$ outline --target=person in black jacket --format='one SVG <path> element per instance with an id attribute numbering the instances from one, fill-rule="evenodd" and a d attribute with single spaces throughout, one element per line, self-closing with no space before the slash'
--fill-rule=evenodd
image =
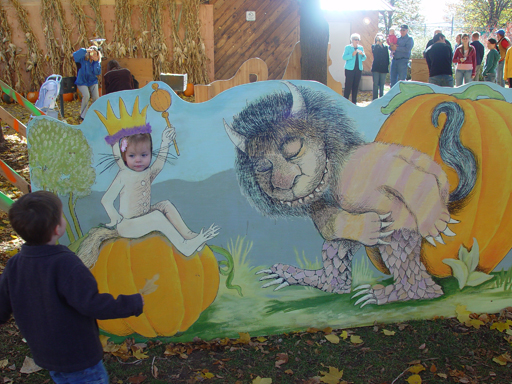
<path id="1" fill-rule="evenodd" d="M 0 276 L 0 325 L 8 321 L 12 314 L 32 353 L 34 360 L 37 365 L 50 371 L 50 375 L 56 383 L 88 383 L 109 384 L 108 375 L 103 364 L 103 351 L 96 319 L 126 318 L 132 316 L 139 316 L 143 310 L 144 301 L 141 294 L 119 295 L 116 299 L 109 293 L 99 293 L 97 283 L 91 272 L 75 254 L 65 246 L 56 244 L 58 239 L 65 233 L 67 223 L 63 215 L 62 204 L 59 198 L 51 192 L 38 191 L 24 195 L 13 203 L 9 211 L 9 219 L 14 230 L 26 241 L 19 253 L 9 259 L 4 271 Z"/>
<path id="2" fill-rule="evenodd" d="M 133 77 L 129 69 L 121 67 L 117 60 L 110 60 L 107 65 L 107 71 L 104 76 L 105 88 L 105 94 L 125 90 L 130 90 L 135 88 L 134 85 Z"/>
<path id="3" fill-rule="evenodd" d="M 374 58 L 371 69 L 373 77 L 373 100 L 383 96 L 384 92 L 384 88 L 386 77 L 389 71 L 389 52 L 388 48 L 384 43 L 385 39 L 384 35 L 379 33 L 375 37 L 375 43 L 372 47 L 373 58 Z"/>
<path id="4" fill-rule="evenodd" d="M 446 86 L 453 87 L 452 56 L 452 51 L 445 41 L 445 36 L 441 33 L 437 33 L 434 38 L 434 44 L 427 48 L 424 53 L 429 70 L 429 83 L 435 84 L 441 86 Z"/>
<path id="5" fill-rule="evenodd" d="M 476 60 L 477 58 L 475 74 L 473 81 L 479 81 L 481 72 L 482 63 L 484 55 L 485 49 L 484 45 L 479 41 L 480 37 L 480 33 L 478 32 L 473 32 L 472 37 L 472 42 L 469 44 L 471 45 L 475 48 L 476 52 Z"/>

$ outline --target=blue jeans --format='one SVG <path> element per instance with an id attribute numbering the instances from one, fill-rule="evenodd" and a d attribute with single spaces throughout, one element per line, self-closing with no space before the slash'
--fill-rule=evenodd
<path id="1" fill-rule="evenodd" d="M 457 87 L 468 83 L 473 81 L 472 76 L 472 70 L 462 70 L 456 69 L 455 74 L 456 85 Z"/>
<path id="2" fill-rule="evenodd" d="M 503 87 L 505 86 L 504 73 L 504 68 L 505 60 L 501 60 L 503 61 L 498 62 L 497 68 L 496 79 L 497 84 L 498 84 Z"/>
<path id="3" fill-rule="evenodd" d="M 489 73 L 489 74 L 483 76 L 484 81 L 493 82 L 491 83 L 496 83 L 496 73 Z"/>
<path id="4" fill-rule="evenodd" d="M 444 86 L 453 87 L 454 82 L 453 80 L 453 76 L 451 75 L 435 75 L 437 76 L 429 77 L 429 78 L 428 82 L 439 86 Z"/>
<path id="5" fill-rule="evenodd" d="M 109 377 L 101 359 L 100 362 L 94 366 L 81 371 L 79 371 L 68 373 L 54 371 L 50 371 L 50 375 L 56 384 L 109 384 Z"/>
<path id="6" fill-rule="evenodd" d="M 400 80 L 406 80 L 407 76 L 408 62 L 410 61 L 407 59 L 397 59 L 393 58 L 391 62 L 390 77 L 390 86 L 392 87 Z"/>
<path id="7" fill-rule="evenodd" d="M 377 99 L 378 97 L 382 97 L 384 93 L 384 87 L 387 73 L 373 72 L 372 71 L 373 79 L 373 100 Z"/>

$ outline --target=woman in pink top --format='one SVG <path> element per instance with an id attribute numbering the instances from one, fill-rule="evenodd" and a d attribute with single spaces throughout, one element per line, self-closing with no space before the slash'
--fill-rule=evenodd
<path id="1" fill-rule="evenodd" d="M 469 44 L 469 34 L 463 34 L 461 40 L 462 44 L 456 48 L 452 61 L 456 64 L 455 77 L 456 82 L 456 86 L 471 82 L 476 72 L 476 51 L 474 47 Z"/>

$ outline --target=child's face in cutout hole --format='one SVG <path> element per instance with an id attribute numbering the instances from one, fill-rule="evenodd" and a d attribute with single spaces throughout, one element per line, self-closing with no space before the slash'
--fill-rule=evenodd
<path id="1" fill-rule="evenodd" d="M 151 146 L 149 142 L 139 142 L 132 144 L 128 145 L 126 152 L 126 165 L 131 169 L 138 172 L 142 172 L 149 167 L 151 160 Z"/>

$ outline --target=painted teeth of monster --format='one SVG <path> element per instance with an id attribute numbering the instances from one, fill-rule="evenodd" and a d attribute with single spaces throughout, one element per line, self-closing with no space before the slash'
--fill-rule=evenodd
<path id="1" fill-rule="evenodd" d="M 311 194 L 307 197 L 314 198 L 314 196 L 315 195 Z M 317 188 L 315 191 L 319 192 L 319 191 Z"/>
<path id="2" fill-rule="evenodd" d="M 320 192 L 320 190 L 321 189 L 317 188 L 316 187 L 315 192 Z"/>
<path id="3" fill-rule="evenodd" d="M 303 203 L 303 199 L 301 198 L 297 201 L 301 204 Z"/>

